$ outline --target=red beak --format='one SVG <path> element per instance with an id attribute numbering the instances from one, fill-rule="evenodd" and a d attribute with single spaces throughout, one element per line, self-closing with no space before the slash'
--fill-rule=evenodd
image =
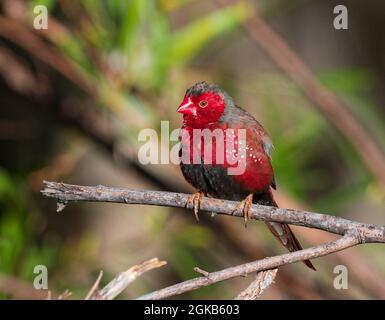
<path id="1" fill-rule="evenodd" d="M 177 112 L 188 115 L 191 115 L 196 116 L 196 108 L 190 97 L 185 96 L 184 100 L 183 101 L 179 107 L 178 106 Z"/>

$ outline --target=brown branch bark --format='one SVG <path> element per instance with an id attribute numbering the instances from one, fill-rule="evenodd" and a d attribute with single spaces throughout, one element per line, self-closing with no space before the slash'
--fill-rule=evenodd
<path id="1" fill-rule="evenodd" d="M 84 186 L 44 181 L 44 187 L 41 191 L 43 195 L 58 199 L 58 211 L 63 210 L 66 204 L 72 201 L 83 201 L 108 202 L 130 204 L 140 204 L 176 207 L 192 209 L 192 204 L 188 204 L 189 194 L 159 191 L 141 190 L 136 190 L 125 188 L 116 188 L 101 186 Z M 338 217 L 323 214 L 300 210 L 287 209 L 258 205 L 253 205 L 250 210 L 250 218 L 265 221 L 271 221 L 298 225 L 322 230 L 337 234 L 342 235 L 352 232 L 360 236 L 362 242 L 380 242 L 385 243 L 385 226 L 380 226 L 353 221 Z M 221 214 L 243 217 L 243 213 L 239 211 L 239 202 L 205 197 L 204 197 L 199 209 L 207 213 L 214 212 Z"/>

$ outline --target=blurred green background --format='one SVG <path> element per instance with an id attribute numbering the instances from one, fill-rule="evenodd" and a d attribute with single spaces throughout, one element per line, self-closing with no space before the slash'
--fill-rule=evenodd
<path id="1" fill-rule="evenodd" d="M 197 81 L 215 82 L 227 90 L 238 104 L 250 111 L 267 129 L 275 145 L 273 164 L 278 187 L 277 199 L 280 206 L 310 209 L 370 223 L 385 224 L 384 190 L 352 145 L 289 77 L 277 67 L 272 59 L 245 31 L 244 23 L 258 13 L 288 44 L 314 72 L 316 77 L 343 101 L 384 153 L 385 147 L 385 22 L 383 15 L 385 2 L 349 0 L 349 30 L 333 29 L 333 8 L 339 1 L 319 0 L 210 1 L 196 0 L 117 0 L 99 1 L 42 0 L 38 1 L 2 0 L 0 11 L 0 298 L 43 298 L 48 292 L 35 292 L 32 286 L 34 265 L 47 265 L 49 272 L 49 287 L 55 297 L 67 288 L 75 299 L 84 297 L 94 282 L 100 269 L 104 270 L 102 285 L 130 266 L 154 257 L 167 261 L 168 265 L 145 274 L 127 289 L 120 297 L 126 300 L 198 275 L 193 270 L 194 266 L 213 271 L 266 256 L 285 252 L 262 224 L 254 221 L 244 230 L 241 219 L 201 216 L 201 223 L 196 223 L 191 212 L 166 208 L 87 203 L 71 204 L 61 214 L 55 214 L 55 202 L 38 194 L 44 179 L 89 185 L 103 185 L 191 192 L 176 165 L 141 165 L 137 162 L 138 132 L 144 128 L 160 129 L 160 120 L 169 120 L 171 129 L 181 126 L 181 117 L 175 111 L 187 88 Z M 310 272 L 300 264 L 281 268 L 275 283 L 261 298 L 274 299 L 300 299 L 385 298 L 385 251 L 382 245 L 366 245 L 313 261 L 319 272 Z M 186 294 L 182 298 L 231 299 L 247 286 L 252 277 L 224 282 Z M 335 238 L 323 232 L 295 227 L 305 247 Z M 339 264 L 346 265 L 349 271 L 349 290 L 335 290 L 333 268 Z M 49 9 L 48 30 L 33 29 L 34 7 L 43 4 Z"/>

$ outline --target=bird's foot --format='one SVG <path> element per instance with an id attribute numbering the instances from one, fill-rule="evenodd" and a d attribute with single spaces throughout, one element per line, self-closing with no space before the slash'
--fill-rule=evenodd
<path id="1" fill-rule="evenodd" d="M 236 211 L 241 210 L 242 210 L 243 215 L 244 219 L 245 227 L 247 227 L 247 223 L 249 219 L 249 212 L 251 207 L 253 203 L 253 194 L 249 194 L 245 199 L 240 202 L 240 203 L 233 212 L 233 215 Z"/>
<path id="2" fill-rule="evenodd" d="M 198 213 L 201 205 L 202 199 L 204 195 L 202 192 L 196 192 L 190 197 L 189 198 L 186 203 L 186 207 L 191 206 L 192 206 L 196 220 L 199 222 L 199 218 Z"/>

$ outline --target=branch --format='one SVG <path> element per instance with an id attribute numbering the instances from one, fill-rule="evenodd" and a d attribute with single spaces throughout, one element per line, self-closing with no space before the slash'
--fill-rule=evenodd
<path id="1" fill-rule="evenodd" d="M 250 218 L 265 221 L 269 221 L 299 225 L 311 228 L 315 228 L 344 236 L 335 241 L 306 249 L 268 258 L 224 269 L 213 273 L 199 272 L 204 275 L 148 294 L 137 299 L 161 299 L 191 291 L 221 281 L 251 273 L 274 269 L 280 266 L 327 255 L 363 243 L 377 242 L 385 244 L 385 226 L 380 226 L 362 223 L 328 215 L 300 210 L 286 209 L 257 205 L 252 205 L 250 212 Z M 101 186 L 84 186 L 44 181 L 44 187 L 41 191 L 43 195 L 57 199 L 58 203 L 58 211 L 63 210 L 68 202 L 75 201 L 84 201 L 107 202 L 130 204 L 142 204 L 186 208 L 193 209 L 188 194 L 158 191 L 136 190 L 125 188 L 116 188 Z M 199 208 L 203 211 L 242 217 L 243 213 L 238 210 L 240 202 L 203 197 Z M 103 290 L 107 297 L 114 297 L 122 291 L 119 281 L 115 279 Z M 119 290 L 111 289 L 117 281 Z M 246 290 L 252 291 L 250 287 Z"/>
<path id="2" fill-rule="evenodd" d="M 84 300 L 90 300 L 95 294 L 98 289 L 100 282 L 103 276 L 103 270 L 101 270 L 94 284 L 91 288 L 89 292 L 87 294 Z"/>
<path id="3" fill-rule="evenodd" d="M 191 195 L 187 194 L 161 191 L 139 190 L 124 188 L 116 188 L 101 186 L 84 186 L 44 181 L 44 187 L 41 191 L 43 195 L 58 199 L 58 211 L 62 211 L 67 203 L 73 201 L 83 201 L 108 202 L 130 204 L 140 204 L 175 207 L 192 209 L 192 204 L 187 202 Z M 369 243 L 378 242 L 385 243 L 385 226 L 379 226 L 371 224 L 367 224 L 329 215 L 300 210 L 287 209 L 258 205 L 253 205 L 250 209 L 250 218 L 265 221 L 270 221 L 290 224 L 319 229 L 340 235 L 344 235 L 348 233 L 353 233 L 359 236 L 362 243 Z M 205 197 L 203 197 L 200 205 L 200 209 L 208 214 L 213 211 L 220 214 L 243 217 L 242 213 L 239 209 L 239 202 Z"/>
<path id="4" fill-rule="evenodd" d="M 276 268 L 280 266 L 304 260 L 324 256 L 359 244 L 361 239 L 356 235 L 352 234 L 348 234 L 343 237 L 335 241 L 306 249 L 263 259 L 224 269 L 220 271 L 209 273 L 205 276 L 192 279 L 145 295 L 138 298 L 140 300 L 155 300 L 162 299 L 181 294 L 190 291 L 222 281 L 260 271 Z"/>
<path id="5" fill-rule="evenodd" d="M 112 300 L 117 296 L 130 284 L 140 276 L 144 273 L 155 268 L 159 268 L 167 263 L 156 258 L 153 258 L 142 263 L 134 266 L 127 270 L 121 273 L 110 282 L 102 289 L 90 295 L 87 295 L 86 300 L 90 299 L 95 300 Z M 97 287 L 101 277 L 101 273 L 91 291 L 95 291 L 94 287 Z"/>
<path id="6" fill-rule="evenodd" d="M 263 271 L 258 272 L 255 280 L 243 291 L 239 294 L 237 296 L 234 300 L 255 300 L 260 297 L 265 290 L 266 289 L 273 283 L 276 277 L 278 269 L 277 268 L 275 269 Z"/>

